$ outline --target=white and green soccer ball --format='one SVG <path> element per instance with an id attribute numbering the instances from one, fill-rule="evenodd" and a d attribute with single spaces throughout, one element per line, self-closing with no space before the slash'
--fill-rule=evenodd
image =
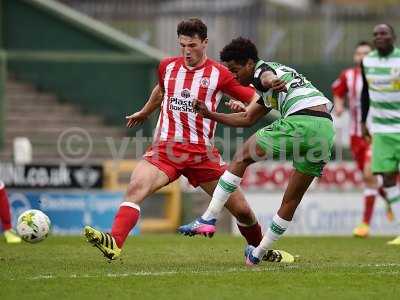
<path id="1" fill-rule="evenodd" d="M 22 239 L 27 242 L 31 243 L 35 243 L 39 242 L 43 240 L 48 236 L 50 229 L 51 224 L 50 220 L 46 214 L 39 210 L 31 209 L 33 210 L 28 210 L 24 212 L 18 217 L 17 224 L 17 232 Z"/>

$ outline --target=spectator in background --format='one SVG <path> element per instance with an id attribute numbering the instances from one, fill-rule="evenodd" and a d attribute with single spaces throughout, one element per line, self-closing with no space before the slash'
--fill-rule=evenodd
<path id="1" fill-rule="evenodd" d="M 362 59 L 371 52 L 372 48 L 371 43 L 364 41 L 360 41 L 356 46 L 354 51 L 353 58 L 354 66 L 346 69 L 341 72 L 340 76 L 336 79 L 332 85 L 332 90 L 334 99 L 336 116 L 340 117 L 345 109 L 345 102 L 347 99 L 350 115 L 350 146 L 353 158 L 356 162 L 358 169 L 363 173 L 364 191 L 364 206 L 362 222 L 353 230 L 353 235 L 357 237 L 367 237 L 369 234 L 371 221 L 376 197 L 379 192 L 383 197 L 383 191 L 381 187 L 382 183 L 382 178 L 373 175 L 371 169 L 371 152 L 370 141 L 362 136 L 361 123 L 361 106 L 360 101 L 363 84 L 362 80 L 361 65 Z M 387 216 L 392 221 L 393 215 L 388 204 Z"/>

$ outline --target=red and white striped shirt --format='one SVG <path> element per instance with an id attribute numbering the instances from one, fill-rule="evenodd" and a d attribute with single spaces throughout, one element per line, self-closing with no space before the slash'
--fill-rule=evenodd
<path id="1" fill-rule="evenodd" d="M 363 85 L 362 80 L 361 67 L 352 67 L 344 70 L 332 85 L 332 91 L 334 95 L 339 97 L 348 99 L 350 116 L 350 135 L 355 136 L 362 137 L 361 124 L 361 94 Z"/>
<path id="2" fill-rule="evenodd" d="M 195 112 L 192 107 L 193 100 L 198 99 L 204 102 L 210 111 L 216 111 L 223 94 L 226 94 L 238 100 L 245 102 L 249 102 L 256 93 L 253 88 L 241 86 L 226 67 L 208 58 L 205 63 L 197 68 L 191 69 L 187 68 L 182 57 L 174 57 L 164 59 L 160 63 L 158 71 L 159 85 L 164 92 L 164 96 L 154 138 L 155 142 L 178 142 L 202 145 L 213 145 L 216 122 L 203 117 Z"/>

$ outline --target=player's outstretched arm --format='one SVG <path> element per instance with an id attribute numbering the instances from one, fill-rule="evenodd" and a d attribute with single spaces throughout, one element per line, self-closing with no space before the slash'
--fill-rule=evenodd
<path id="1" fill-rule="evenodd" d="M 142 124 L 151 114 L 153 112 L 160 106 L 163 99 L 163 92 L 159 85 L 157 84 L 154 88 L 148 100 L 144 106 L 140 111 L 136 112 L 132 115 L 126 116 L 127 121 L 127 125 L 125 125 L 129 128 Z"/>
<path id="2" fill-rule="evenodd" d="M 256 123 L 259 119 L 270 111 L 270 110 L 263 106 L 257 103 L 257 101 L 253 101 L 247 106 L 245 111 L 237 113 L 228 114 L 209 111 L 207 107 L 203 101 L 195 100 L 193 104 L 196 111 L 204 117 L 229 126 L 236 127 L 248 127 Z"/>
<path id="3" fill-rule="evenodd" d="M 225 102 L 225 106 L 226 106 L 233 112 L 244 112 L 246 109 L 246 105 L 242 102 L 237 100 L 231 99 L 227 102 Z"/>

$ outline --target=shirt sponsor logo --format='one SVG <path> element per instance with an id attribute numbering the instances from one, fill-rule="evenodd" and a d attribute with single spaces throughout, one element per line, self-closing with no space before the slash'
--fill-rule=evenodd
<path id="1" fill-rule="evenodd" d="M 190 95 L 190 90 L 189 90 L 185 88 L 185 90 L 184 88 L 181 92 L 181 96 L 184 98 L 190 98 L 191 94 Z"/>
<path id="2" fill-rule="evenodd" d="M 372 84 L 379 85 L 387 85 L 391 84 L 392 80 L 390 78 L 386 78 L 384 79 L 370 79 L 369 78 L 368 83 L 374 85 Z"/>
<path id="3" fill-rule="evenodd" d="M 185 112 L 195 113 L 195 111 L 193 108 L 193 100 L 191 97 L 190 90 L 185 88 L 180 93 L 180 97 L 171 97 L 169 98 L 168 109 L 172 111 Z"/>

